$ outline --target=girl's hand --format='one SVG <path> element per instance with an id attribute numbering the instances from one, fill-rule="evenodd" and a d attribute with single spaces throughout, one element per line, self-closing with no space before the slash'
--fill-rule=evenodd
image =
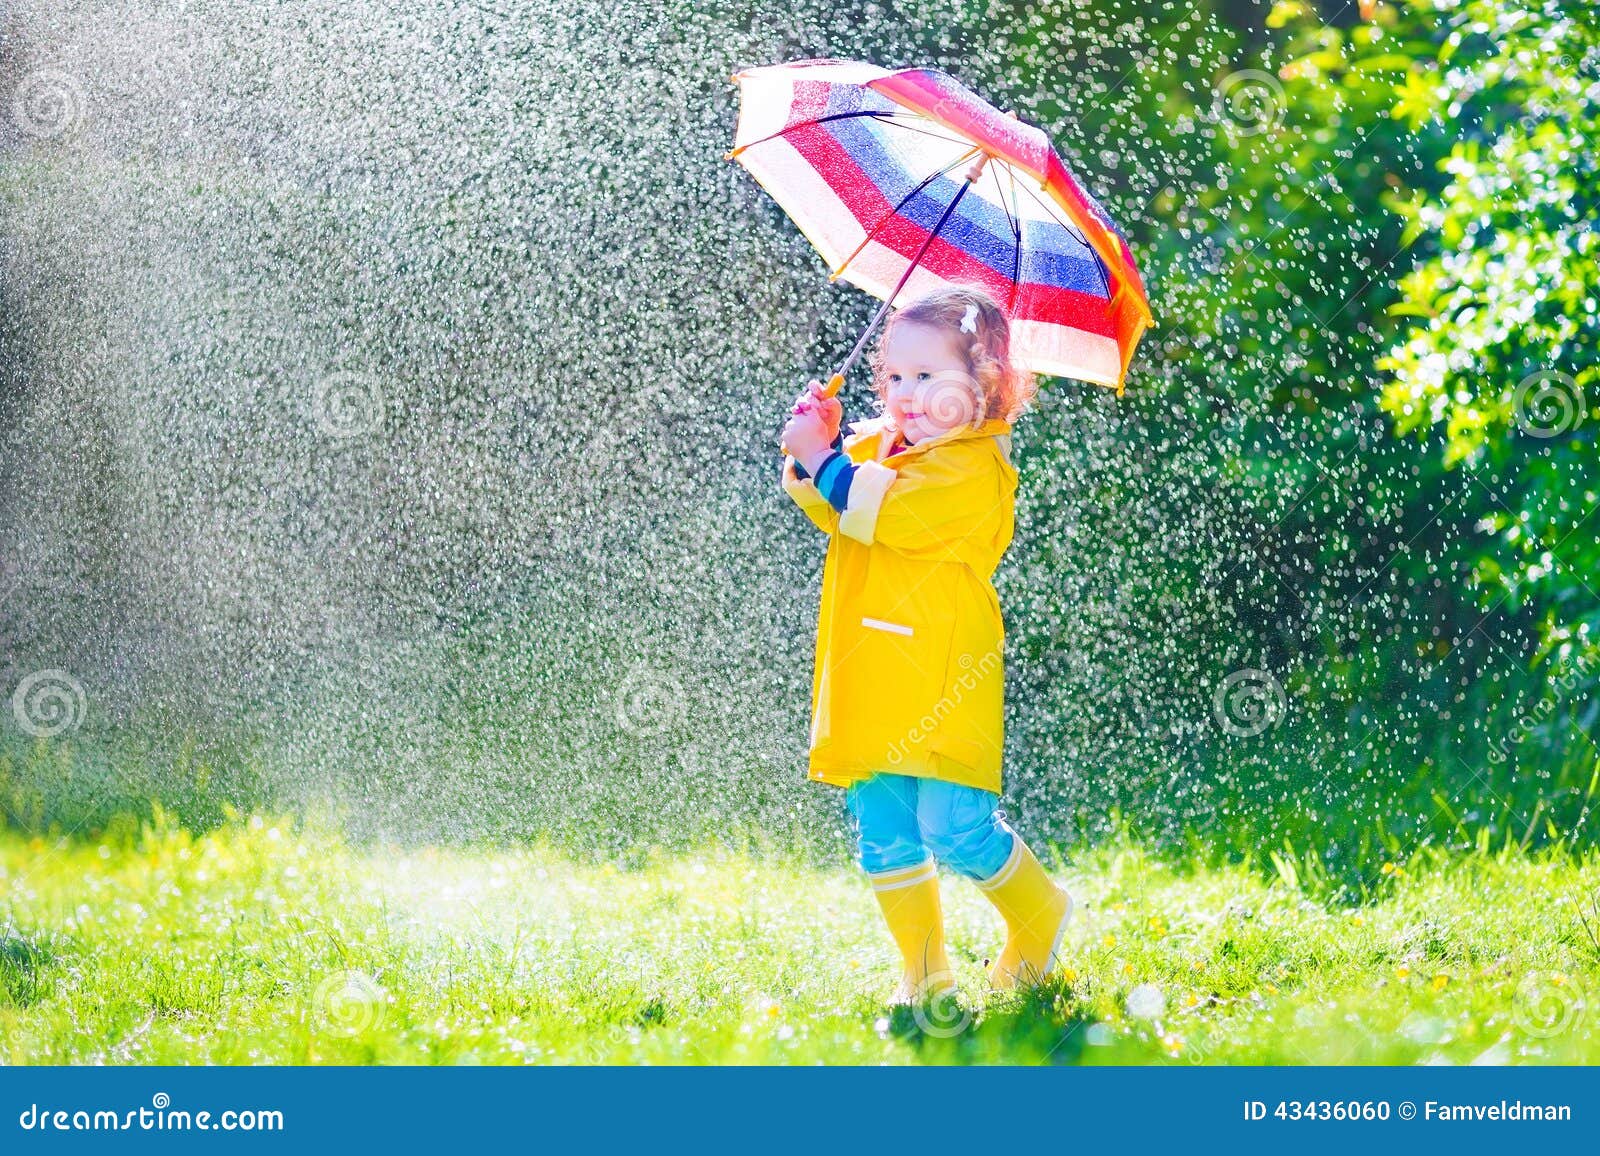
<path id="1" fill-rule="evenodd" d="M 828 439 L 830 443 L 837 436 L 842 418 L 842 405 L 836 397 L 824 397 L 823 392 L 823 385 L 819 380 L 813 379 L 799 396 L 791 413 L 814 412 L 818 414 L 828 431 Z"/>
<path id="2" fill-rule="evenodd" d="M 809 473 L 833 452 L 832 443 L 834 436 L 815 404 L 803 410 L 797 405 L 796 412 L 791 415 L 782 433 L 782 443 L 787 452 L 803 465 Z"/>

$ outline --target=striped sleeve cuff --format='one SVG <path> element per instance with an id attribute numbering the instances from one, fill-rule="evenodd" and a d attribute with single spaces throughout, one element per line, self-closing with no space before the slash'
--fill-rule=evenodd
<path id="1" fill-rule="evenodd" d="M 852 481 L 856 467 L 844 453 L 835 451 L 820 468 L 814 481 L 819 491 L 837 511 L 843 512 L 847 505 Z"/>

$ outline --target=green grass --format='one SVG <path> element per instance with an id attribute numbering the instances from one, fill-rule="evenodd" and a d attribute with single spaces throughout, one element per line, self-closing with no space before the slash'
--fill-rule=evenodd
<path id="1" fill-rule="evenodd" d="M 1294 873 L 1162 863 L 1127 839 L 1082 853 L 1057 870 L 1080 904 L 1070 941 L 1071 975 L 1049 990 L 984 998 L 981 958 L 999 947 L 1000 923 L 969 882 L 946 875 L 943 890 L 953 954 L 965 982 L 960 1006 L 888 1012 L 881 1001 L 894 985 L 889 944 L 866 886 L 850 868 L 827 871 L 727 853 L 659 858 L 636 870 L 578 864 L 550 850 L 353 849 L 327 828 L 253 816 L 195 836 L 157 814 L 156 821 L 107 843 L 0 833 L 0 1061 L 11 1063 L 1146 1063 L 1597 1063 L 1600 952 L 1593 938 L 1600 857 L 1523 851 L 1425 852 L 1394 870 L 1374 870 L 1377 886 L 1358 908 L 1309 893 Z"/>

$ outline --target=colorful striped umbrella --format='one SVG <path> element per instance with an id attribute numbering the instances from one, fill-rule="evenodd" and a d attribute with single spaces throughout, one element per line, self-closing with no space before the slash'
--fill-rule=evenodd
<path id="1" fill-rule="evenodd" d="M 733 74 L 742 94 L 734 146 L 724 159 L 737 159 L 790 216 L 831 267 L 829 281 L 842 279 L 883 299 L 883 304 L 829 385 L 835 391 L 903 287 L 914 297 L 949 283 L 978 284 L 992 293 L 1012 322 L 1013 355 L 1022 367 L 1122 389 L 1134 349 L 1152 317 L 1142 282 L 1125 239 L 1104 211 L 1068 171 L 1043 131 L 993 107 L 949 75 L 933 69 L 887 70 L 870 64 L 824 58 L 749 69 Z"/>

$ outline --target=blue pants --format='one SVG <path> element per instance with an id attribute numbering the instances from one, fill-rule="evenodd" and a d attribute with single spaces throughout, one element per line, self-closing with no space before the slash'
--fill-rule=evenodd
<path id="1" fill-rule="evenodd" d="M 974 879 L 990 879 L 1007 862 L 1017 838 L 998 809 L 999 796 L 991 792 L 935 779 L 881 772 L 846 788 L 846 806 L 855 830 L 857 858 L 865 871 L 873 874 L 919 865 L 931 856 L 958 873 Z"/>

